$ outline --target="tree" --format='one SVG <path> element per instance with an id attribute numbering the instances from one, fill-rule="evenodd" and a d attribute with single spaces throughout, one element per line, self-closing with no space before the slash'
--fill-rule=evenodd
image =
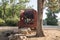
<path id="1" fill-rule="evenodd" d="M 21 9 L 25 9 L 26 8 L 26 4 L 24 4 L 30 1 L 28 0 L 18 0 L 19 2 L 20 3 L 16 3 L 17 0 L 10 0 L 10 4 L 13 4 L 11 5 L 12 11 L 12 16 L 16 15 L 17 11 L 19 11 L 19 14 Z"/>
<path id="2" fill-rule="evenodd" d="M 26 3 L 30 2 L 28 1 L 30 0 L 18 0 L 18 3 L 16 2 L 17 0 L 1 0 L 0 5 L 0 18 L 4 20 L 6 25 L 8 23 L 6 22 L 11 23 L 13 24 L 14 23 L 12 22 L 17 23 L 15 22 L 19 19 L 20 15 L 20 11 L 21 9 L 25 9 L 26 7 Z M 16 24 L 14 24 L 15 26 Z M 10 24 L 9 23 L 9 25 L 10 25 Z"/>
<path id="3" fill-rule="evenodd" d="M 47 2 L 45 2 L 45 7 L 49 7 L 47 8 L 51 10 L 51 12 L 56 13 L 58 13 L 60 9 L 60 1 L 59 3 L 60 0 L 47 0 Z"/>
<path id="4" fill-rule="evenodd" d="M 58 25 L 57 22 L 59 21 L 55 18 L 58 17 L 54 14 L 56 13 L 52 13 L 51 10 L 48 9 L 47 11 L 49 12 L 46 13 L 47 17 L 45 20 L 47 21 L 47 25 Z"/>
<path id="5" fill-rule="evenodd" d="M 59 3 L 60 5 L 59 0 L 48 0 L 48 2 L 46 2 L 46 6 L 48 7 L 48 11 L 47 9 L 48 13 L 47 14 L 46 12 L 47 16 L 46 20 L 48 25 L 57 25 L 58 20 L 55 18 L 58 16 L 54 15 L 60 11 L 60 8 L 59 5 L 60 7 Z"/>
<path id="6" fill-rule="evenodd" d="M 39 38 L 39 36 L 43 37 L 44 35 L 42 28 L 42 23 L 43 19 L 42 21 L 43 15 L 43 8 L 44 0 L 37 0 L 38 6 L 38 21 L 37 25 L 38 23 L 37 27 L 36 36 L 38 36 Z"/>
<path id="7" fill-rule="evenodd" d="M 4 19 L 6 15 L 5 16 L 6 12 L 6 6 L 8 3 L 8 1 L 6 0 L 2 0 L 2 7 L 3 15 L 3 19 Z"/>
<path id="8" fill-rule="evenodd" d="M 12 7 L 12 15 L 14 18 L 15 12 L 15 0 L 12 0 L 12 4 L 13 2 Z"/>
<path id="9" fill-rule="evenodd" d="M 2 18 L 2 6 L 0 6 L 0 18 Z"/>

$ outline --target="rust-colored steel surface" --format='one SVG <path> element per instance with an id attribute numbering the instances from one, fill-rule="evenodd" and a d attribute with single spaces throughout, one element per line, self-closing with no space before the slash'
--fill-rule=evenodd
<path id="1" fill-rule="evenodd" d="M 25 27 L 36 28 L 37 26 L 37 11 L 33 9 L 25 9 L 24 11 L 23 9 L 20 15 L 20 21 L 18 23 L 18 27 L 20 28 L 23 27 L 21 28 Z"/>

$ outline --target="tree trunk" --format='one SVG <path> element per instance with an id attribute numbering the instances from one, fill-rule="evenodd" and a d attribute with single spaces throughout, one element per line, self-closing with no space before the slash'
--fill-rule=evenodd
<path id="1" fill-rule="evenodd" d="M 14 9 L 13 7 L 12 9 L 12 16 L 13 18 L 15 14 Z"/>
<path id="2" fill-rule="evenodd" d="M 6 5 L 3 5 L 3 10 L 4 14 L 3 15 L 3 20 L 5 17 L 5 11 Z"/>
<path id="3" fill-rule="evenodd" d="M 15 6 L 13 4 L 12 9 L 12 17 L 16 16 L 15 15 L 15 7 L 14 9 Z"/>
<path id="4" fill-rule="evenodd" d="M 43 19 L 42 21 L 43 15 L 43 6 L 44 0 L 37 0 L 38 8 L 38 18 L 37 27 L 36 36 L 39 37 L 44 37 L 44 34 L 42 28 L 43 22 L 42 24 Z"/>

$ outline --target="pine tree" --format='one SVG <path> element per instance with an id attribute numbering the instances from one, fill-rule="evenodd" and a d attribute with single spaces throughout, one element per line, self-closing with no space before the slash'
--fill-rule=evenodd
<path id="1" fill-rule="evenodd" d="M 56 19 L 57 15 L 56 17 L 55 13 L 52 13 L 51 10 L 48 9 L 48 11 L 47 9 L 48 13 L 46 13 L 47 17 L 45 20 L 47 21 L 47 25 L 57 25 L 58 20 Z"/>

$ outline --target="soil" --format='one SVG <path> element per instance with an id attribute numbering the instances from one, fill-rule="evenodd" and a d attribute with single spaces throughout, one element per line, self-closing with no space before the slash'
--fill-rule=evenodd
<path id="1" fill-rule="evenodd" d="M 48 28 L 44 29 L 43 30 L 45 37 L 33 37 L 27 39 L 29 40 L 60 40 L 60 29 Z M 8 37 L 5 37 L 1 32 L 4 31 L 5 30 L 0 29 L 0 36 L 0 40 L 8 40 Z M 32 33 L 35 34 L 35 31 Z M 1 31 L 1 30 L 2 30 L 2 31 Z"/>

